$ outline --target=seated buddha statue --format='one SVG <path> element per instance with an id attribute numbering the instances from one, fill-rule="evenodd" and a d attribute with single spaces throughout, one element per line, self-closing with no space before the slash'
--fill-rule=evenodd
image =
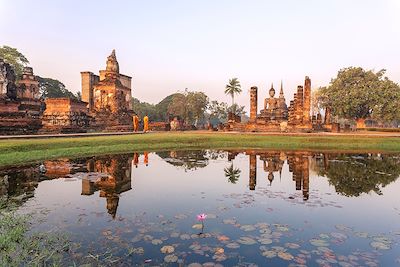
<path id="1" fill-rule="evenodd" d="M 279 98 L 275 98 L 275 90 L 273 87 L 273 83 L 269 91 L 269 95 L 270 97 L 265 99 L 264 102 L 264 108 L 261 112 L 261 117 L 265 119 L 266 122 L 273 121 L 281 121 L 287 118 L 287 107 L 285 101 L 285 99 L 283 93 L 283 89 L 281 85 L 281 90 Z"/>

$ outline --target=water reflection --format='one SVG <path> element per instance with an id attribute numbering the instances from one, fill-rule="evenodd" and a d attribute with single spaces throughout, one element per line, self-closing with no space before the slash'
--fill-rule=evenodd
<path id="1" fill-rule="evenodd" d="M 234 166 L 234 160 L 239 155 L 246 155 L 249 159 L 249 174 L 248 188 L 252 191 L 257 189 L 257 179 L 267 179 L 270 186 L 274 186 L 276 179 L 282 179 L 282 168 L 287 164 L 294 187 L 297 191 L 301 191 L 304 201 L 309 200 L 310 184 L 310 170 L 321 176 L 327 177 L 330 185 L 334 186 L 336 192 L 345 196 L 358 196 L 364 193 L 374 192 L 382 195 L 381 189 L 397 179 L 400 174 L 400 157 L 396 155 L 382 154 L 360 154 L 322 153 L 303 151 L 267 151 L 263 150 L 229 151 L 214 151 L 203 150 L 199 151 L 173 151 L 157 152 L 156 154 L 167 163 L 187 171 L 206 167 L 211 160 L 219 160 L 231 162 L 224 170 L 228 183 L 236 184 L 244 171 Z M 11 200 L 22 202 L 29 198 L 34 196 L 35 189 L 40 181 L 52 179 L 76 177 L 82 179 L 82 195 L 92 195 L 98 191 L 101 198 L 105 198 L 108 213 L 115 219 L 118 206 L 120 195 L 132 189 L 132 168 L 136 169 L 140 166 L 154 168 L 149 163 L 149 152 L 124 155 L 114 155 L 71 160 L 67 159 L 51 160 L 43 162 L 45 172 L 41 173 L 37 166 L 16 167 L 0 170 L 0 196 L 3 201 Z M 259 162 L 261 168 L 256 168 Z"/>
<path id="2" fill-rule="evenodd" d="M 99 196 L 102 198 L 106 198 L 106 207 L 109 214 L 114 218 L 116 217 L 120 194 L 131 189 L 131 165 L 132 159 L 128 154 L 108 157 L 91 159 L 87 161 L 87 170 L 89 173 L 82 178 L 82 195 L 91 195 L 100 190 Z"/>
<path id="3" fill-rule="evenodd" d="M 74 243 L 67 261 L 76 260 L 78 265 L 94 263 L 88 255 L 100 255 L 94 266 L 109 259 L 110 266 L 129 266 L 140 265 L 149 259 L 159 266 L 179 259 L 183 266 L 193 262 L 221 262 L 227 266 L 266 266 L 286 266 L 290 263 L 311 266 L 326 266 L 340 262 L 342 266 L 392 266 L 398 254 L 400 233 L 397 222 L 400 210 L 396 199 L 399 183 L 383 188 L 397 179 L 400 173 L 399 155 L 323 153 L 304 151 L 241 150 L 222 151 L 176 151 L 99 156 L 81 159 L 63 159 L 47 161 L 29 166 L 0 170 L 0 196 L 7 201 L 19 201 L 21 212 L 46 209 L 46 220 L 33 226 L 33 231 L 46 231 L 59 228 L 71 234 L 71 239 Z M 203 237 L 199 237 L 196 216 L 204 211 L 208 215 Z M 173 247 L 174 253 L 162 254 L 163 246 Z M 369 197 L 349 198 L 371 192 Z M 108 250 L 112 251 L 113 257 L 109 258 Z M 249 265 L 240 265 L 242 260 Z"/>

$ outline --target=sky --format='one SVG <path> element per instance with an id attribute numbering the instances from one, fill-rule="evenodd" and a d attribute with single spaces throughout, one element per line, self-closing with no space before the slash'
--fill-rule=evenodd
<path id="1" fill-rule="evenodd" d="M 240 80 L 243 92 L 234 99 L 240 105 L 249 106 L 249 87 L 258 86 L 259 110 L 272 82 L 277 89 L 282 79 L 287 103 L 292 99 L 297 86 L 304 84 L 304 76 L 310 76 L 313 88 L 327 85 L 340 69 L 353 66 L 376 70 L 387 69 L 387 77 L 400 84 L 400 0 L 283 0 L 279 1 L 235 0 L 205 0 L 201 1 L 183 0 L 110 1 L 46 0 L 25 1 L 19 0 L 0 0 L 0 44 L 15 47 L 28 58 L 35 74 L 60 80 L 73 92 L 81 91 L 80 71 L 91 71 L 95 73 L 105 68 L 106 58 L 115 48 L 121 73 L 132 76 L 132 95 L 142 101 L 157 103 L 169 94 L 185 90 L 204 91 L 211 99 L 230 103 L 230 97 L 224 94 L 224 88 L 230 78 L 236 77 Z"/>

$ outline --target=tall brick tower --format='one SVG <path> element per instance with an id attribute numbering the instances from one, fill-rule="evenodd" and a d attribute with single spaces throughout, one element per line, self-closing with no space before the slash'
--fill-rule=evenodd
<path id="1" fill-rule="evenodd" d="M 257 96 L 257 92 L 258 88 L 255 86 L 254 86 L 250 88 L 250 122 L 256 122 L 257 110 L 257 100 L 258 102 Z"/>
<path id="2" fill-rule="evenodd" d="M 310 123 L 310 119 L 311 103 L 311 79 L 307 76 L 305 77 L 304 92 L 303 113 L 303 123 L 305 124 Z"/>

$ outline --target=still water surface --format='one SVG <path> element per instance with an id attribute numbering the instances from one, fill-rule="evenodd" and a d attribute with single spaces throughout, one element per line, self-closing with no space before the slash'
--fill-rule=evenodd
<path id="1" fill-rule="evenodd" d="M 179 151 L 103 156 L 84 159 L 45 161 L 40 169 L 38 165 L 1 170 L 1 175 L 7 175 L 9 183 L 7 188 L 2 188 L 2 197 L 15 198 L 23 196 L 24 201 L 19 209 L 20 214 L 43 210 L 44 218 L 33 225 L 32 231 L 66 232 L 71 243 L 71 249 L 66 256 L 66 263 L 84 264 L 89 263 L 117 266 L 145 265 L 196 266 L 200 264 L 226 266 L 400 266 L 400 155 L 265 151 L 208 151 Z M 203 225 L 197 219 L 197 215 L 203 213 L 207 215 Z"/>

